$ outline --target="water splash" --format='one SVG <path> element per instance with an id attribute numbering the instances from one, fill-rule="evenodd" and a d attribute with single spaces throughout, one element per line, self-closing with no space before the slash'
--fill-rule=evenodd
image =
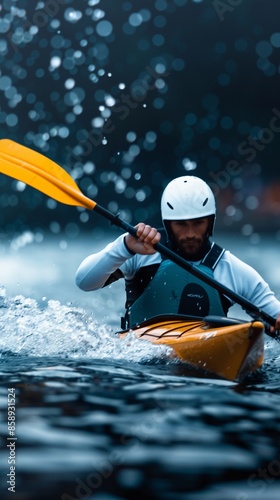
<path id="1" fill-rule="evenodd" d="M 0 315 L 1 319 L 0 334 L 0 357 L 11 355 L 19 355 L 39 357 L 44 356 L 56 356 L 64 358 L 88 357 L 96 359 L 125 360 L 137 362 L 149 361 L 155 358 L 168 358 L 172 349 L 162 346 L 155 346 L 148 342 L 137 339 L 132 332 L 124 339 L 119 339 L 110 325 L 98 323 L 95 318 L 87 313 L 84 309 L 67 305 L 62 305 L 58 300 L 49 300 L 44 308 L 40 307 L 35 299 L 29 298 L 20 295 L 7 299 L 5 288 L 1 287 L 0 292 Z"/>

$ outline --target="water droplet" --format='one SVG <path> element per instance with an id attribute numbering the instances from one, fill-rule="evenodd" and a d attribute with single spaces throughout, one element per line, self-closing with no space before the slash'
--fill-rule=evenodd
<path id="1" fill-rule="evenodd" d="M 253 195 L 251 195 L 246 198 L 245 203 L 246 207 L 250 210 L 255 210 L 259 205 L 259 201 L 257 197 Z"/>
<path id="2" fill-rule="evenodd" d="M 104 123 L 104 119 L 100 117 L 98 117 L 94 118 L 91 122 L 92 126 L 95 128 L 99 128 L 103 127 Z"/>
<path id="3" fill-rule="evenodd" d="M 26 186 L 27 185 L 23 182 L 19 181 L 16 184 L 16 190 L 20 192 L 23 192 L 25 190 Z"/>
<path id="4" fill-rule="evenodd" d="M 191 160 L 188 158 L 184 158 L 182 161 L 183 166 L 186 171 L 190 171 L 196 169 L 197 165 L 197 163 L 196 162 Z"/>
<path id="5" fill-rule="evenodd" d="M 148 133 L 147 131 L 145 138 L 148 143 L 153 143 L 155 142 L 157 138 L 157 134 L 153 131 L 149 131 Z"/>
<path id="6" fill-rule="evenodd" d="M 59 67 L 61 64 L 61 58 L 57 56 L 55 56 L 51 58 L 50 63 L 50 69 L 54 68 L 54 69 Z"/>
<path id="7" fill-rule="evenodd" d="M 64 16 L 67 21 L 72 23 L 76 23 L 78 21 L 82 18 L 82 12 L 74 9 L 75 8 L 67 8 L 65 11 Z"/>
<path id="8" fill-rule="evenodd" d="M 60 241 L 59 246 L 61 250 L 66 250 L 68 246 L 67 242 L 65 240 L 61 240 L 63 241 Z"/>
<path id="9" fill-rule="evenodd" d="M 99 21 L 96 26 L 96 31 L 99 36 L 103 37 L 107 37 L 111 34 L 113 30 L 113 26 L 110 22 L 106 20 L 101 20 L 103 21 Z"/>
<path id="10" fill-rule="evenodd" d="M 134 13 L 130 15 L 128 20 L 129 20 L 130 25 L 134 27 L 137 27 L 141 25 L 143 21 L 142 15 L 139 13 Z"/>
<path id="11" fill-rule="evenodd" d="M 242 230 L 241 231 L 244 236 L 248 236 L 252 235 L 253 231 L 253 226 L 250 224 L 245 224 L 242 228 Z"/>
<path id="12" fill-rule="evenodd" d="M 126 138 L 128 142 L 133 142 L 135 141 L 137 137 L 135 132 L 131 131 L 127 133 Z"/>

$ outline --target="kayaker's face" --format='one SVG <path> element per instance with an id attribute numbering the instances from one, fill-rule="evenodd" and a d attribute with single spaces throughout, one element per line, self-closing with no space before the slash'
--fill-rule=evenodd
<path id="1" fill-rule="evenodd" d="M 171 221 L 169 226 L 173 236 L 173 240 L 177 246 L 181 254 L 187 259 L 193 259 L 200 250 L 205 243 L 209 235 L 209 227 L 210 221 L 208 216 L 204 218 L 200 218 L 187 220 Z"/>

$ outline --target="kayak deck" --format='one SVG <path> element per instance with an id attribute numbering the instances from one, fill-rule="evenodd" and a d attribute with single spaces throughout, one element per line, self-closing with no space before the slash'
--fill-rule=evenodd
<path id="1" fill-rule="evenodd" d="M 221 321 L 208 321 L 204 319 L 184 319 L 173 317 L 166 318 L 156 317 L 120 334 L 123 338 L 129 331 L 133 331 L 137 337 L 157 345 L 166 345 L 171 347 L 178 357 L 192 366 L 226 379 L 234 381 L 240 380 L 246 375 L 261 367 L 264 356 L 264 324 L 259 321 L 252 321 L 243 323 L 238 320 L 231 321 L 227 318 L 221 318 Z"/>

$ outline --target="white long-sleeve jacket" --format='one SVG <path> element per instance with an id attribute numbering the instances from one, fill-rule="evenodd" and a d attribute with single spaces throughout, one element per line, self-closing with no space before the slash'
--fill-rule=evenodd
<path id="1" fill-rule="evenodd" d="M 89 255 L 80 265 L 76 273 L 76 283 L 79 288 L 85 291 L 92 291 L 103 287 L 112 274 L 119 268 L 125 278 L 131 279 L 141 267 L 160 263 L 162 259 L 158 252 L 152 255 L 142 255 L 138 254 L 132 255 L 127 249 L 124 243 L 124 239 L 126 235 L 122 235 L 114 241 L 107 245 L 104 249 L 97 253 Z M 280 303 L 275 296 L 268 285 L 257 271 L 226 250 L 219 262 L 214 271 L 214 279 L 248 300 L 257 307 L 271 316 L 275 318 L 280 314 Z M 198 266 L 200 261 L 191 263 Z"/>

